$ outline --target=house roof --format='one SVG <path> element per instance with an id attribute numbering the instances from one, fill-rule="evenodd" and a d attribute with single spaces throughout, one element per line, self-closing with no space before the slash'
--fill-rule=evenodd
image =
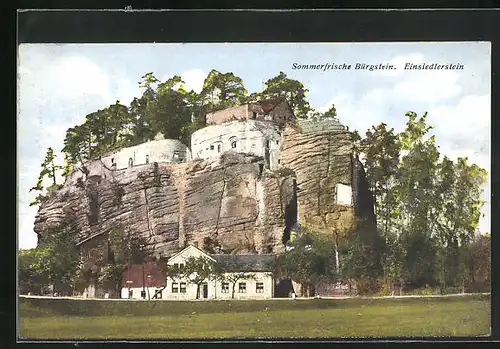
<path id="1" fill-rule="evenodd" d="M 272 98 L 274 99 L 269 99 L 259 100 L 251 103 L 259 105 L 266 114 L 267 114 L 273 110 L 279 105 L 284 102 L 287 103 L 285 98 Z"/>
<path id="2" fill-rule="evenodd" d="M 122 275 L 122 287 L 143 287 L 143 279 L 144 281 L 144 286 L 148 287 L 161 287 L 165 286 L 166 276 L 165 274 L 157 264 L 153 263 L 146 263 L 143 270 L 143 264 L 131 264 L 130 267 L 125 270 Z M 151 278 L 148 278 L 147 275 L 151 275 Z M 126 281 L 132 281 L 130 284 Z"/>
<path id="3" fill-rule="evenodd" d="M 218 265 L 222 266 L 225 270 L 235 272 L 245 272 L 252 271 L 256 272 L 261 271 L 270 271 L 273 269 L 273 265 L 274 255 L 234 255 L 220 254 L 212 255 Z"/>
<path id="4" fill-rule="evenodd" d="M 198 248 L 193 245 L 189 245 L 189 246 L 185 248 L 179 252 L 171 256 L 168 261 L 169 261 L 184 253 L 190 249 L 194 249 L 205 257 L 215 262 L 215 259 L 206 253 L 202 250 Z"/>

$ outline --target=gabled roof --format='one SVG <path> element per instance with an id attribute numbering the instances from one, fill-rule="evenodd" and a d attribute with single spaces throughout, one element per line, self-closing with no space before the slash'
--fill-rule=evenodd
<path id="1" fill-rule="evenodd" d="M 188 251 L 193 249 L 198 252 L 204 257 L 209 259 L 215 262 L 216 260 L 206 253 L 193 245 L 189 245 L 189 246 L 185 248 L 179 252 L 170 257 L 167 262 L 183 254 Z"/>
<path id="2" fill-rule="evenodd" d="M 239 272 L 247 272 L 252 271 L 256 272 L 261 271 L 271 271 L 273 268 L 274 255 L 234 255 L 220 254 L 216 254 L 211 256 L 215 259 L 217 264 L 224 268 L 226 271 Z"/>
<path id="3" fill-rule="evenodd" d="M 285 98 L 281 97 L 276 97 L 278 98 L 270 98 L 256 101 L 248 103 L 251 104 L 256 104 L 260 106 L 264 112 L 266 114 L 267 114 L 273 110 L 279 105 L 283 103 L 285 103 L 290 107 L 288 103 Z"/>

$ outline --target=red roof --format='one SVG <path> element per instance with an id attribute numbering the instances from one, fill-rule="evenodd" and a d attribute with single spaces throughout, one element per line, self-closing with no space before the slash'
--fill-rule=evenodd
<path id="1" fill-rule="evenodd" d="M 148 263 L 143 265 L 141 264 L 133 264 L 123 272 L 122 287 L 143 287 L 143 279 L 144 281 L 144 286 L 159 287 L 165 286 L 166 277 L 159 266 L 153 263 Z M 151 278 L 146 277 L 151 274 Z M 127 281 L 132 281 L 131 283 L 127 283 Z"/>
<path id="2" fill-rule="evenodd" d="M 273 110 L 274 108 L 280 104 L 285 101 L 285 100 L 281 98 L 276 98 L 278 99 L 270 99 L 257 101 L 256 103 L 260 105 L 260 106 L 266 114 Z"/>

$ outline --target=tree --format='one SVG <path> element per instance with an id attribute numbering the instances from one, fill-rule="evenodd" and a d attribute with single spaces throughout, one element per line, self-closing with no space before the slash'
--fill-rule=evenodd
<path id="1" fill-rule="evenodd" d="M 53 292 L 64 293 L 69 294 L 72 286 L 73 277 L 77 270 L 80 262 L 80 253 L 79 249 L 76 245 L 78 240 L 78 232 L 70 221 L 64 223 L 59 227 L 47 232 L 42 244 L 36 247 L 36 263 L 33 268 L 41 275 L 45 275 L 48 281 L 53 287 Z"/>
<path id="2" fill-rule="evenodd" d="M 435 211 L 435 227 L 440 244 L 440 281 L 443 288 L 447 286 L 456 286 L 460 284 L 465 288 L 467 247 L 477 234 L 481 208 L 484 203 L 480 198 L 482 192 L 481 187 L 486 179 L 486 171 L 474 164 L 469 166 L 466 158 L 458 158 L 456 164 L 445 157 L 439 167 L 439 179 L 437 185 L 436 195 L 438 204 Z"/>
<path id="3" fill-rule="evenodd" d="M 230 72 L 226 73 L 222 73 L 214 69 L 213 69 L 204 81 L 203 88 L 200 95 L 204 107 L 207 112 L 221 110 L 238 105 L 243 103 L 247 95 L 247 91 L 244 86 L 241 78 Z"/>
<path id="4" fill-rule="evenodd" d="M 348 283 L 352 280 L 356 281 L 358 293 L 371 293 L 375 291 L 378 286 L 377 279 L 383 274 L 382 256 L 385 249 L 385 245 L 378 231 L 370 229 L 368 225 L 360 223 L 357 229 L 351 235 L 345 248 L 342 266 L 342 276 Z"/>
<path id="5" fill-rule="evenodd" d="M 213 275 L 215 279 L 221 282 L 228 282 L 231 286 L 231 298 L 234 299 L 236 282 L 246 280 L 251 280 L 255 279 L 255 274 L 251 272 L 245 271 L 238 271 L 239 267 L 230 261 L 223 261 L 225 262 L 220 262 L 214 265 Z"/>
<path id="6" fill-rule="evenodd" d="M 69 294 L 73 283 L 73 278 L 78 268 L 80 260 L 80 251 L 76 245 L 78 237 L 78 233 L 71 223 L 66 222 L 59 227 L 48 231 L 42 242 L 36 248 L 19 252 L 19 284 L 21 292 L 32 292 L 40 294 L 46 286 L 51 285 L 53 292 Z"/>
<path id="7" fill-rule="evenodd" d="M 360 152 L 363 154 L 363 162 L 367 180 L 370 186 L 370 190 L 374 196 L 374 209 L 377 220 L 377 225 L 384 237 L 391 233 L 396 217 L 397 202 L 394 194 L 394 190 L 398 168 L 400 152 L 397 135 L 394 134 L 394 129 L 388 130 L 386 123 L 382 123 L 377 126 L 372 126 L 372 130 L 367 130 L 365 137 L 359 143 Z"/>
<path id="8" fill-rule="evenodd" d="M 132 140 L 134 143 L 143 142 L 152 139 L 156 134 L 151 127 L 151 121 L 147 112 L 149 103 L 155 101 L 157 97 L 156 87 L 160 81 L 154 75 L 152 71 L 144 75 L 138 84 L 144 90 L 142 96 L 139 98 L 136 97 L 131 103 L 129 111 L 132 119 L 131 126 L 132 136 Z"/>
<path id="9" fill-rule="evenodd" d="M 339 121 L 337 117 L 337 112 L 334 104 L 332 104 L 332 106 L 326 111 L 322 113 L 317 111 L 312 113 L 311 117 L 313 118 L 322 119 L 332 119 L 338 121 Z"/>
<path id="10" fill-rule="evenodd" d="M 405 113 L 408 118 L 405 130 L 399 135 L 398 139 L 403 156 L 398 164 L 397 177 L 397 182 L 394 187 L 395 201 L 398 205 L 394 213 L 397 222 L 396 226 L 401 236 L 400 240 L 404 247 L 405 278 L 405 282 L 416 286 L 436 283 L 437 275 L 436 246 L 432 232 L 434 208 L 436 204 L 434 193 L 439 153 L 435 144 L 435 136 L 429 136 L 429 131 L 433 128 L 426 123 L 427 112 L 419 118 L 415 112 Z"/>
<path id="11" fill-rule="evenodd" d="M 489 234 L 477 234 L 474 239 L 468 247 L 467 260 L 468 284 L 468 290 L 474 292 L 490 292 L 491 284 L 491 238 Z"/>
<path id="12" fill-rule="evenodd" d="M 308 91 L 300 81 L 288 78 L 286 74 L 281 71 L 278 76 L 268 79 L 265 83 L 265 89 L 261 93 L 252 95 L 251 99 L 260 98 L 285 98 L 297 117 L 303 118 L 307 118 L 308 113 L 312 110 L 306 98 L 306 94 Z"/>
<path id="13" fill-rule="evenodd" d="M 184 271 L 180 271 L 180 274 L 186 277 L 189 282 L 197 286 L 196 299 L 200 299 L 200 287 L 206 280 L 210 278 L 213 273 L 214 267 L 214 263 L 212 260 L 202 256 L 196 257 L 192 256 L 186 259 L 185 264 Z"/>
<path id="14" fill-rule="evenodd" d="M 188 105 L 188 93 L 184 90 L 182 78 L 177 75 L 159 84 L 156 93 L 156 98 L 148 103 L 146 110 L 146 115 L 149 122 L 154 133 L 162 133 L 165 138 L 176 139 L 181 138 L 181 130 L 191 123 L 191 111 Z"/>
<path id="15" fill-rule="evenodd" d="M 43 288 L 49 284 L 49 273 L 48 258 L 45 258 L 41 248 L 31 248 L 33 249 L 21 250 L 18 255 L 18 270 L 19 292 L 21 294 L 33 293 L 39 295 L 43 294 Z"/>
<path id="16" fill-rule="evenodd" d="M 80 170 L 85 173 L 84 162 L 91 158 L 92 152 L 92 135 L 88 126 L 86 123 L 68 129 L 66 132 L 66 136 L 64 142 L 64 146 L 62 150 L 65 156 L 64 176 L 67 176 L 79 165 Z"/>
<path id="17" fill-rule="evenodd" d="M 39 204 L 46 200 L 46 198 L 51 196 L 59 187 L 56 180 L 57 171 L 64 168 L 63 167 L 55 163 L 56 155 L 52 147 L 48 147 L 44 160 L 41 165 L 42 169 L 40 173 L 36 185 L 29 191 L 36 191 L 43 192 L 44 187 L 43 184 L 45 177 L 47 177 L 52 180 L 52 184 L 47 189 L 46 195 L 40 194 L 29 204 L 32 206 Z"/>
<path id="18" fill-rule="evenodd" d="M 116 103 L 111 105 L 102 111 L 106 121 L 106 126 L 104 137 L 101 142 L 100 147 L 104 153 L 117 146 L 125 144 L 126 141 L 130 139 L 129 129 L 132 125 L 132 116 L 128 108 L 117 100 Z"/>
<path id="19" fill-rule="evenodd" d="M 336 258 L 334 242 L 332 239 L 323 237 L 319 234 L 308 231 L 303 228 L 299 231 L 298 237 L 292 242 L 292 249 L 279 255 L 276 261 L 276 274 L 289 278 L 297 282 L 301 285 L 301 295 L 310 294 L 313 287 L 318 283 L 323 281 L 330 282 L 335 281 L 338 277 L 336 269 Z"/>
<path id="20" fill-rule="evenodd" d="M 125 270 L 130 267 L 130 264 L 136 264 L 143 263 L 148 257 L 144 247 L 145 244 L 142 238 L 132 238 L 121 228 L 116 228 L 109 231 L 108 244 L 108 263 L 98 272 L 97 283 L 111 290 L 114 295 L 119 296 L 123 278 L 123 274 Z"/>

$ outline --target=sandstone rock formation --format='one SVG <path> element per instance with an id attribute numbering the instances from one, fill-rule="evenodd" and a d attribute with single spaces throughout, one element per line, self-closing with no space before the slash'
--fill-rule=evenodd
<path id="1" fill-rule="evenodd" d="M 264 170 L 262 158 L 228 152 L 217 161 L 199 160 L 183 164 L 151 164 L 112 172 L 105 177 L 92 176 L 76 185 L 67 185 L 41 206 L 35 220 L 35 231 L 42 237 L 53 228 L 57 228 L 66 217 L 75 217 L 76 225 L 81 234 L 80 239 L 83 246 L 92 246 L 98 240 L 106 240 L 105 236 L 113 227 L 120 227 L 125 231 L 146 241 L 146 248 L 158 255 L 169 255 L 184 247 L 186 243 L 198 243 L 201 248 L 208 238 L 225 253 L 264 253 L 279 252 L 282 246 L 285 216 L 284 209 L 293 198 L 293 181 L 291 176 L 280 176 Z"/>
<path id="2" fill-rule="evenodd" d="M 297 183 L 297 193 L 298 221 L 302 224 L 327 234 L 334 234 L 341 237 L 346 237 L 355 229 L 358 222 L 367 220 L 374 225 L 373 206 L 372 198 L 367 186 L 360 185 L 365 178 L 361 163 L 353 157 L 353 144 L 350 132 L 337 122 L 333 120 L 316 121 L 312 120 L 301 120 L 296 123 L 295 127 L 287 127 L 285 131 L 280 163 L 294 172 Z M 337 198 L 337 184 L 342 184 L 352 188 L 352 205 L 339 204 Z"/>
<path id="3" fill-rule="evenodd" d="M 108 231 L 117 227 L 131 236 L 141 237 L 148 249 L 157 255 L 170 256 L 191 242 L 203 248 L 215 248 L 218 253 L 277 253 L 282 251 L 293 226 L 298 223 L 337 237 L 348 236 L 360 221 L 374 222 L 372 198 L 368 188 L 361 163 L 353 157 L 353 146 L 350 133 L 336 121 L 316 121 L 306 120 L 288 124 L 284 129 L 279 158 L 280 168 L 274 172 L 268 170 L 262 157 L 226 151 L 219 159 L 196 160 L 186 163 L 153 163 L 115 171 L 105 169 L 98 175 L 91 175 L 83 180 L 69 181 L 56 194 L 41 205 L 35 220 L 35 231 L 41 239 L 68 219 L 73 219 L 80 234 L 80 244 L 87 250 L 106 243 Z M 352 189 L 352 204 L 341 203 L 338 199 L 338 184 Z"/>

